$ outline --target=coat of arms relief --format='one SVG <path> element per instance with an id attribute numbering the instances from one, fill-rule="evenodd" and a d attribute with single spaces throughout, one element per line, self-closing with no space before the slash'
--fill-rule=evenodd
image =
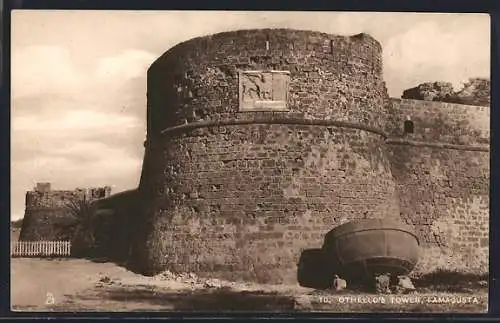
<path id="1" fill-rule="evenodd" d="M 240 111 L 288 111 L 287 104 L 289 78 L 289 71 L 241 71 L 239 74 L 239 87 Z"/>

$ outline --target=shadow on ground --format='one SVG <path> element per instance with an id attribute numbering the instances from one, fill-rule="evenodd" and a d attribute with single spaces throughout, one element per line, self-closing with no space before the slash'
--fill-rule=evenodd
<path id="1" fill-rule="evenodd" d="M 488 286 L 489 274 L 481 274 L 481 275 L 469 273 L 463 273 L 455 271 L 445 270 L 437 270 L 437 271 L 417 277 L 413 279 L 416 288 L 421 291 L 445 292 L 456 293 L 472 293 L 483 290 Z"/>
<path id="2" fill-rule="evenodd" d="M 333 270 L 332 266 L 328 264 L 327 257 L 323 249 L 305 249 L 301 254 L 298 265 L 297 278 L 298 281 L 301 286 L 316 289 L 326 289 L 332 286 L 333 280 Z"/>
<path id="3" fill-rule="evenodd" d="M 108 263 L 113 264 L 126 269 L 129 269 L 127 263 L 124 261 L 119 261 L 111 259 L 107 257 L 44 257 L 42 258 L 44 261 L 63 262 L 70 262 L 75 260 L 76 259 L 86 260 L 95 263 Z M 31 257 L 35 259 L 40 258 L 38 257 Z"/>
<path id="4" fill-rule="evenodd" d="M 215 312 L 226 311 L 289 311 L 294 309 L 294 298 L 290 296 L 280 296 L 275 293 L 234 291 L 227 289 L 205 290 L 190 290 L 178 291 L 158 290 L 150 286 L 114 286 L 103 288 L 100 292 L 93 294 L 85 294 L 70 296 L 69 300 L 65 304 L 61 304 L 60 310 L 74 310 L 66 305 L 75 305 L 98 300 L 104 303 L 112 302 L 118 306 L 112 308 L 120 308 L 126 310 L 132 310 L 136 311 L 140 308 L 174 311 L 211 311 Z"/>

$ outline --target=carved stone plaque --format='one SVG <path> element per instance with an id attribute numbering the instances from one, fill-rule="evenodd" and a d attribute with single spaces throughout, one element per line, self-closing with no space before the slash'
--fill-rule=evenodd
<path id="1" fill-rule="evenodd" d="M 241 71 L 239 74 L 239 111 L 288 111 L 287 104 L 290 72 L 286 71 Z"/>

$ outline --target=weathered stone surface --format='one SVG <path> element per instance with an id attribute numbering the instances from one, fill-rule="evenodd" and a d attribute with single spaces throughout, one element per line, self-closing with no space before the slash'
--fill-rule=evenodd
<path id="1" fill-rule="evenodd" d="M 413 88 L 404 91 L 402 97 L 404 99 L 410 99 L 430 101 L 437 101 L 454 103 L 467 105 L 484 106 L 490 106 L 490 80 L 483 78 L 472 78 L 464 84 L 463 88 L 456 91 L 454 91 L 452 84 L 444 82 L 423 83 Z"/>
<path id="2" fill-rule="evenodd" d="M 444 82 L 436 82 L 430 83 L 423 83 L 413 88 L 404 91 L 402 97 L 404 99 L 411 99 L 431 101 L 444 101 L 450 98 L 453 94 L 453 87 L 452 83 Z"/>
<path id="3" fill-rule="evenodd" d="M 302 249 L 321 246 L 324 234 L 335 225 L 355 218 L 398 216 L 399 211 L 392 179 L 388 172 L 390 166 L 384 155 L 380 136 L 358 130 L 351 132 L 314 126 L 251 125 L 237 127 L 221 127 L 212 135 L 210 129 L 204 129 L 178 137 L 167 139 L 161 148 L 165 153 L 156 157 L 155 162 L 165 169 L 163 177 L 157 176 L 146 179 L 154 186 L 156 211 L 145 216 L 154 218 L 148 238 L 159 249 L 145 248 L 138 251 L 150 253 L 147 263 L 156 262 L 159 267 L 166 266 L 175 271 L 200 271 L 225 273 L 238 278 L 279 281 L 283 279 L 295 281 L 298 260 Z M 245 145 L 232 144 L 244 141 Z"/>
<path id="4" fill-rule="evenodd" d="M 374 277 L 375 291 L 378 294 L 391 294 L 390 284 L 391 280 L 391 276 L 388 274 L 381 274 Z"/>
<path id="5" fill-rule="evenodd" d="M 291 113 L 300 114 L 307 118 L 331 119 L 349 121 L 379 127 L 385 123 L 385 104 L 388 98 L 385 84 L 382 79 L 382 70 L 381 45 L 373 38 L 365 34 L 349 37 L 333 35 L 316 32 L 281 29 L 266 29 L 262 30 L 246 30 L 222 33 L 190 40 L 173 47 L 154 62 L 148 71 L 148 136 L 153 137 L 166 127 L 201 120 L 214 120 L 232 117 L 239 118 L 239 73 L 246 71 L 290 71 L 290 79 L 287 106 Z"/>
<path id="6" fill-rule="evenodd" d="M 342 279 L 337 275 L 335 275 L 333 282 L 333 290 L 338 291 L 339 291 L 343 290 L 347 288 L 347 284 L 346 280 Z"/>
<path id="7" fill-rule="evenodd" d="M 469 151 L 467 146 L 488 145 L 490 136 L 490 108 L 480 106 L 471 106 L 449 103 L 392 99 L 387 127 L 390 136 L 432 143 L 460 143 L 465 150 L 447 149 L 398 145 L 388 145 L 393 176 L 396 182 L 400 205 L 401 218 L 407 223 L 413 225 L 423 247 L 421 258 L 414 272 L 427 273 L 437 269 L 451 269 L 465 272 L 484 273 L 488 272 L 489 228 L 489 196 L 490 154 L 486 151 Z M 408 116 L 414 123 L 414 134 L 403 134 L 403 123 Z"/>
<path id="8" fill-rule="evenodd" d="M 472 78 L 466 83 L 465 83 L 463 88 L 456 93 L 456 98 L 454 102 L 471 105 L 482 106 L 490 106 L 491 98 L 491 87 L 489 79 L 481 78 Z"/>
<path id="9" fill-rule="evenodd" d="M 399 276 L 395 277 L 395 281 L 396 280 L 394 285 L 392 289 L 395 294 L 405 294 L 414 292 L 416 289 L 411 280 L 408 276 Z"/>
<path id="10" fill-rule="evenodd" d="M 388 107 L 388 117 L 386 125 L 386 131 L 388 136 L 392 138 L 402 138 L 433 143 L 451 143 L 469 146 L 488 145 L 490 141 L 490 108 L 481 106 L 470 106 L 453 103 L 436 102 L 402 99 L 390 99 L 390 103 Z M 404 133 L 404 120 L 410 119 L 414 125 L 414 131 L 412 134 Z"/>

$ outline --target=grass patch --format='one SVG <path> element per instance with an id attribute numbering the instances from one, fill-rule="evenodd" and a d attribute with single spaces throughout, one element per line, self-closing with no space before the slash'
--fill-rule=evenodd
<path id="1" fill-rule="evenodd" d="M 439 269 L 433 272 L 414 277 L 412 279 L 417 290 L 424 290 L 440 292 L 459 292 L 472 293 L 480 290 L 487 289 L 489 277 L 488 273 L 481 274 L 465 273 L 454 270 L 443 269 Z"/>

